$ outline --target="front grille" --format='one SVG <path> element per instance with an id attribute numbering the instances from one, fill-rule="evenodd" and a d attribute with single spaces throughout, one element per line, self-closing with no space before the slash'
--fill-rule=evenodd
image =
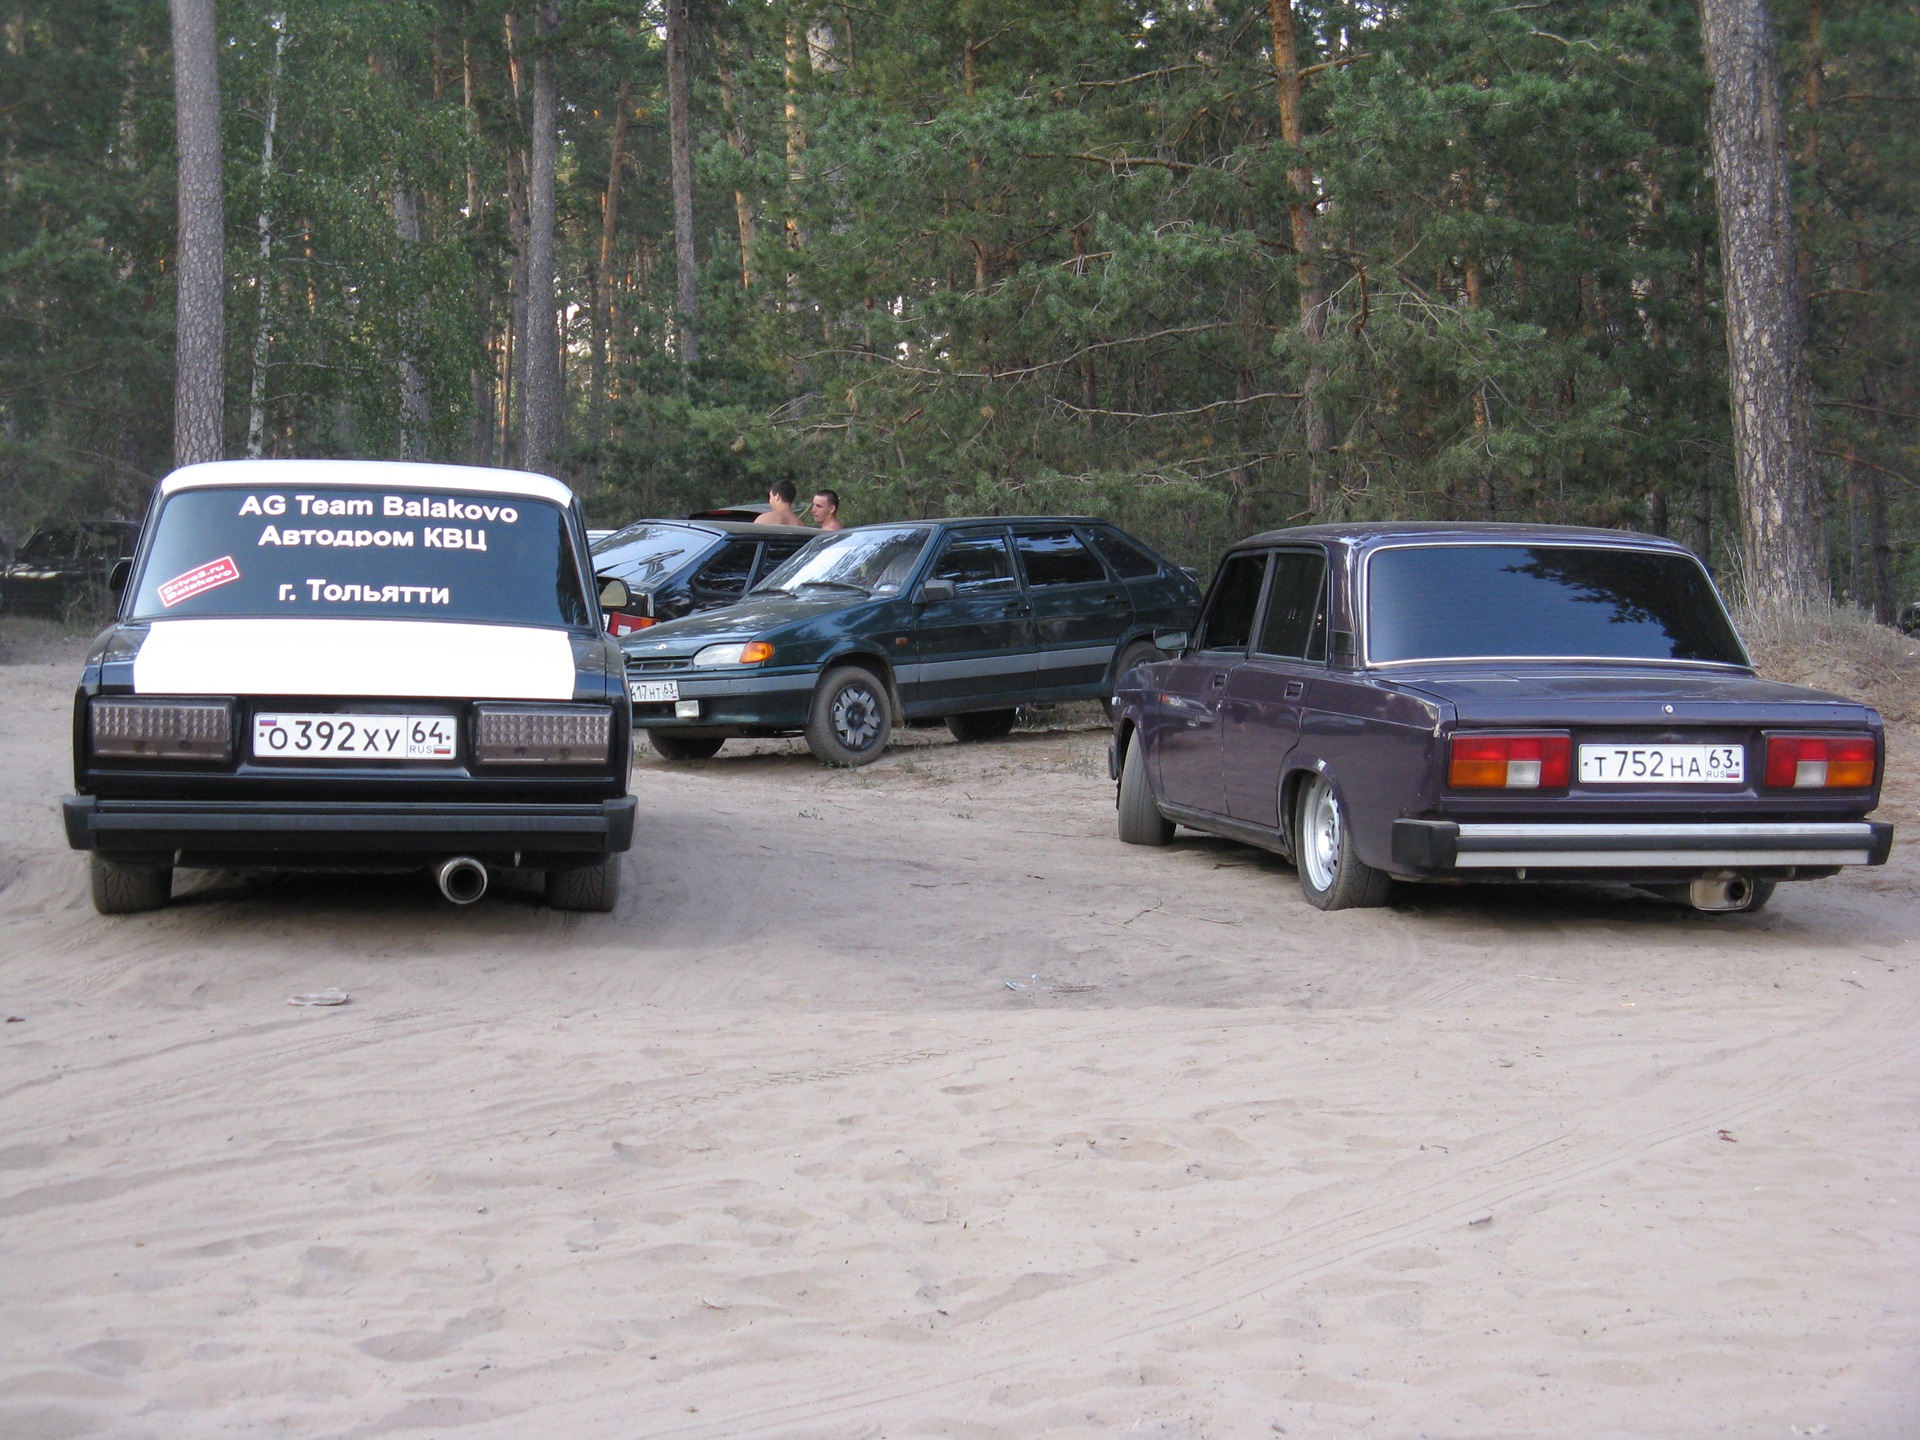
<path id="1" fill-rule="evenodd" d="M 691 657 L 674 658 L 649 660 L 628 660 L 627 669 L 629 674 L 650 674 L 691 670 L 693 666 Z"/>

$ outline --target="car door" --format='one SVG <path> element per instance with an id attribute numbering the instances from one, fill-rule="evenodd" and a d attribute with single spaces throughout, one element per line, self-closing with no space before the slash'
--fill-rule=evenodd
<path id="1" fill-rule="evenodd" d="M 1004 529 L 951 531 L 945 538 L 924 579 L 951 581 L 956 593 L 951 600 L 916 601 L 910 684 L 903 684 L 906 702 L 922 713 L 940 713 L 941 703 L 963 708 L 994 708 L 995 701 L 1014 706 L 1034 685 L 1035 655 L 1030 605 L 1017 577 Z"/>
<path id="2" fill-rule="evenodd" d="M 1223 773 L 1222 715 L 1226 694 L 1233 672 L 1246 658 L 1269 561 L 1265 551 L 1230 554 L 1218 575 L 1192 642 L 1183 656 L 1162 668 L 1149 713 L 1148 756 L 1154 761 L 1162 799 L 1168 803 L 1220 815 L 1228 814 Z"/>
<path id="3" fill-rule="evenodd" d="M 1222 720 L 1223 774 L 1229 816 L 1269 828 L 1279 827 L 1278 796 L 1282 765 L 1298 741 L 1302 717 L 1317 673 L 1324 670 L 1327 644 L 1328 558 L 1320 547 L 1276 550 L 1271 561 L 1265 598 L 1247 659 L 1233 668 L 1227 682 Z"/>
<path id="4" fill-rule="evenodd" d="M 1124 586 L 1111 577 L 1103 561 L 1072 525 L 1016 528 L 1014 541 L 1033 608 L 1033 627 L 1038 654 L 1036 690 L 1045 695 L 1102 694 L 1116 645 L 1132 625 L 1132 608 Z"/>

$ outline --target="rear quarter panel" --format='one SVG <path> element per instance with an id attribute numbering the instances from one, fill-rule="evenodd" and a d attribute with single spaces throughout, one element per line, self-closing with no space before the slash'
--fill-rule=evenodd
<path id="1" fill-rule="evenodd" d="M 1288 760 L 1283 781 L 1283 824 L 1291 837 L 1291 812 L 1300 784 L 1313 775 L 1330 771 L 1345 805 L 1353 842 L 1361 860 L 1374 868 L 1389 869 L 1393 820 L 1420 812 L 1431 804 L 1432 779 L 1439 738 L 1448 715 L 1447 708 L 1358 672 L 1332 671 L 1310 682 L 1299 743 Z"/>

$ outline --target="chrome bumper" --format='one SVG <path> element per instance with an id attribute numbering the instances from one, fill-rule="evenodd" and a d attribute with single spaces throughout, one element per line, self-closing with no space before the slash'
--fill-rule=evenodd
<path id="1" fill-rule="evenodd" d="M 1688 870 L 1707 868 L 1826 867 L 1885 864 L 1891 849 L 1893 826 L 1882 822 L 1766 822 L 1622 824 L 1547 824 L 1457 823 L 1402 819 L 1393 824 L 1393 856 L 1396 867 L 1413 873 L 1452 870 Z"/>

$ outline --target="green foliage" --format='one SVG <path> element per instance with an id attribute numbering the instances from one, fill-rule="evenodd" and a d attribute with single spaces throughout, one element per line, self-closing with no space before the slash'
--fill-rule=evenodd
<path id="1" fill-rule="evenodd" d="M 1672 530 L 1724 564 L 1730 554 L 1732 480 L 1714 202 L 1703 137 L 1706 94 L 1692 6 L 1562 0 L 1547 8 L 1474 0 L 1295 6 L 1304 81 L 1303 156 L 1281 142 L 1266 8 L 1123 0 L 895 0 L 858 8 L 773 0 L 693 0 L 694 138 L 702 364 L 679 364 L 659 8 L 567 0 L 553 39 L 562 97 L 558 240 L 569 437 L 562 464 L 601 522 L 758 497 L 775 477 L 838 487 L 852 521 L 941 512 L 1092 511 L 1111 515 L 1196 564 L 1247 529 L 1343 515 L 1526 518 Z M 410 359 L 429 387 L 428 454 L 494 464 L 515 460 L 516 257 L 523 221 L 532 12 L 497 0 L 287 0 L 280 79 L 268 7 L 230 5 L 222 54 L 230 224 L 229 444 L 243 446 L 264 300 L 265 424 L 270 454 L 393 454 L 402 444 L 400 365 Z M 127 507 L 167 461 L 171 116 L 164 13 L 123 0 L 64 7 L 15 0 L 0 62 L 8 205 L 0 216 L 0 531 L 46 511 Z M 1912 591 L 1920 452 L 1913 361 L 1920 304 L 1913 113 L 1920 18 L 1893 0 L 1791 0 L 1780 13 L 1837 575 L 1848 597 L 1869 596 L 1876 563 Z M 1288 212 L 1298 165 L 1315 177 L 1325 329 L 1309 342 Z M 1312 389 L 1334 445 L 1309 471 L 1304 396 Z M 397 189 L 417 195 L 422 238 L 400 239 L 393 207 Z M 276 162 L 263 182 L 260 160 L 269 98 L 277 99 Z M 620 124 L 618 222 L 602 232 Z"/>

